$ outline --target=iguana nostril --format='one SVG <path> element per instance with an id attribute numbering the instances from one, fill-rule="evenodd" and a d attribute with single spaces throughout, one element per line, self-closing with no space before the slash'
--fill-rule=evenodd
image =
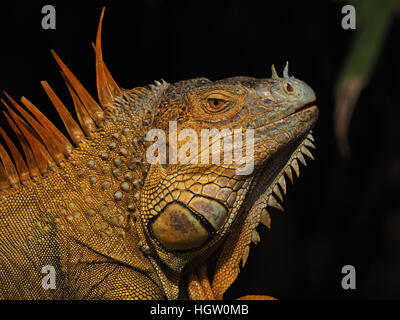
<path id="1" fill-rule="evenodd" d="M 286 91 L 289 93 L 290 93 L 294 92 L 294 88 L 288 83 L 286 83 L 285 86 Z"/>

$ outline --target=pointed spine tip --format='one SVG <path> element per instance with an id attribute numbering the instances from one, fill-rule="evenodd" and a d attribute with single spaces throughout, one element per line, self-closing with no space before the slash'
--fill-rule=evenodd
<path id="1" fill-rule="evenodd" d="M 57 64 L 58 64 L 60 68 L 63 72 L 67 70 L 68 69 L 66 65 L 65 65 L 61 59 L 55 51 L 56 50 L 51 49 L 50 51 Z"/>
<path id="2" fill-rule="evenodd" d="M 276 71 L 274 64 L 272 64 L 271 67 L 272 77 L 271 75 L 272 79 L 278 79 L 279 77 Z"/>
<path id="3" fill-rule="evenodd" d="M 103 58 L 101 36 L 105 8 L 104 6 L 101 14 L 97 32 L 96 37 L 96 41 L 94 46 L 96 58 L 96 81 L 98 96 L 100 103 L 104 108 L 108 105 L 112 103 L 116 97 L 122 96 L 122 92 L 111 75 L 107 67 L 104 62 Z"/>
<path id="4" fill-rule="evenodd" d="M 81 101 L 96 124 L 96 125 L 100 126 L 102 123 L 105 116 L 103 109 L 101 108 L 84 87 L 77 78 L 71 71 L 63 62 L 57 54 L 52 49 L 52 53 L 54 58 L 61 69 L 63 73 L 68 80 L 70 84 Z"/>
<path id="5" fill-rule="evenodd" d="M 77 124 L 68 110 L 58 97 L 50 86 L 46 81 L 41 81 L 41 84 L 46 93 L 59 114 L 71 138 L 77 146 L 80 144 L 84 138 L 84 135 L 78 124 Z"/>
<path id="6" fill-rule="evenodd" d="M 68 80 L 62 72 L 61 71 L 61 76 L 62 76 L 66 84 L 72 98 L 76 113 L 79 121 L 83 130 L 87 136 L 90 136 L 92 132 L 96 131 L 96 126 L 94 122 L 88 113 L 83 104 L 79 98 L 76 94 Z"/>
<path id="7" fill-rule="evenodd" d="M 283 73 L 284 78 L 289 78 L 289 64 L 287 60 L 286 63 L 286 64 L 284 68 Z"/>

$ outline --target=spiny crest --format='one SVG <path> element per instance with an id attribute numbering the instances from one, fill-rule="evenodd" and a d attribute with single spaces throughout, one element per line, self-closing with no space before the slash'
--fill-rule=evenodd
<path id="1" fill-rule="evenodd" d="M 12 159 L 4 147 L 0 143 L 0 191 L 10 188 L 14 188 L 40 176 L 46 175 L 70 156 L 74 148 L 68 139 L 54 126 L 50 120 L 41 113 L 37 107 L 24 97 L 21 98 L 21 102 L 24 107 L 17 103 L 11 96 L 4 92 L 11 105 L 0 99 L 6 109 L 3 113 L 18 139 L 24 154 L 24 158 L 4 130 L 0 127 L 0 133 L 12 157 Z M 41 82 L 44 90 L 60 116 L 73 143 L 77 146 L 87 137 L 91 135 L 96 129 L 103 126 L 105 117 L 105 110 L 111 107 L 114 101 L 123 97 L 122 91 L 113 79 L 104 62 L 101 45 L 101 37 L 102 23 L 105 9 L 103 8 L 101 15 L 94 47 L 96 58 L 96 81 L 100 106 L 55 52 L 51 50 L 53 56 L 61 70 L 61 74 L 65 81 L 72 98 L 75 109 L 80 126 L 51 87 L 45 80 Z"/>
<path id="2" fill-rule="evenodd" d="M 256 228 L 261 224 L 271 229 L 271 217 L 268 209 L 272 208 L 280 211 L 284 210 L 280 202 L 283 202 L 282 192 L 285 196 L 287 191 L 286 176 L 292 184 L 294 182 L 292 169 L 298 178 L 300 174 L 298 160 L 304 165 L 306 164 L 303 154 L 313 159 L 313 157 L 309 149 L 315 149 L 313 136 L 311 131 L 300 144 L 289 158 L 286 164 L 281 170 L 266 190 L 253 205 L 251 209 L 241 218 L 243 219 L 236 229 L 231 230 L 226 243 L 230 244 L 223 248 L 221 254 L 224 258 L 217 261 L 216 270 L 213 280 L 212 287 L 216 299 L 222 299 L 224 294 L 229 287 L 235 280 L 239 273 L 240 269 L 240 264 L 244 268 L 250 253 L 250 243 L 257 245 L 261 240 Z"/>
<path id="3" fill-rule="evenodd" d="M 96 38 L 95 50 L 96 60 L 96 81 L 98 93 L 99 100 L 102 106 L 105 107 L 110 104 L 114 101 L 115 97 L 121 97 L 122 95 L 121 90 L 115 82 L 107 68 L 103 60 L 103 56 L 102 52 L 101 41 L 102 23 L 104 15 L 105 8 L 103 8 L 101 15 Z"/>

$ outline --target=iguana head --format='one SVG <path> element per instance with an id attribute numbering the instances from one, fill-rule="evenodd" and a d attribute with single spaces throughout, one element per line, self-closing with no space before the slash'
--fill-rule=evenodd
<path id="1" fill-rule="evenodd" d="M 258 79 L 246 77 L 233 77 L 213 82 L 204 78 L 182 81 L 164 86 L 163 92 L 153 111 L 147 133 L 147 156 L 155 154 L 159 163 L 151 164 L 141 192 L 141 204 L 140 217 L 142 229 L 149 251 L 170 268 L 177 271 L 188 270 L 198 263 L 217 258 L 229 247 L 233 258 L 235 249 L 243 253 L 231 262 L 233 269 L 237 268 L 241 257 L 246 254 L 247 242 L 240 239 L 243 233 L 251 235 L 260 221 L 268 224 L 267 212 L 261 210 L 268 205 L 281 207 L 272 194 L 272 190 L 281 198 L 278 182 L 286 193 L 283 171 L 289 172 L 291 164 L 298 168 L 293 161 L 299 157 L 303 161 L 302 153 L 310 154 L 304 145 L 313 146 L 308 137 L 318 115 L 318 107 L 310 105 L 316 98 L 312 89 L 302 81 L 288 76 L 287 66 L 282 77 L 278 77 L 274 69 L 272 79 Z M 226 149 L 233 155 L 232 163 L 225 161 Z M 247 156 L 246 161 L 239 164 L 234 155 Z M 241 229 L 249 215 L 253 216 L 246 230 Z M 241 133 L 242 140 L 239 144 L 234 133 Z M 214 136 L 214 146 L 208 137 L 205 132 Z M 247 173 L 239 172 L 247 166 Z M 217 268 L 228 261 L 218 263 Z M 254 142 L 252 146 L 245 143 Z M 166 142 L 165 149 L 161 146 Z M 226 246 L 227 241 L 233 242 Z M 216 160 L 212 158 L 217 154 Z"/>

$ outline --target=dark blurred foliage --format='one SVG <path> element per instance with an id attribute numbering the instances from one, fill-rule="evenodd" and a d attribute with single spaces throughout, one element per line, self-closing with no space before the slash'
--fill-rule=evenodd
<path id="1" fill-rule="evenodd" d="M 47 79 L 70 107 L 71 100 L 49 52 L 53 47 L 90 91 L 95 94 L 94 54 L 90 44 L 94 39 L 102 5 L 107 5 L 103 31 L 103 51 L 111 72 L 121 87 L 129 88 L 150 83 L 154 80 L 162 78 L 170 82 L 202 76 L 215 80 L 230 76 L 243 75 L 262 78 L 270 76 L 270 65 L 274 63 L 280 75 L 286 61 L 290 61 L 290 74 L 307 82 L 316 92 L 320 109 L 320 118 L 314 132 L 318 149 L 313 153 L 317 159 L 301 170 L 301 176 L 290 189 L 284 204 L 287 213 L 272 212 L 272 230 L 259 227 L 262 242 L 257 246 L 252 245 L 247 264 L 225 297 L 233 298 L 248 294 L 268 294 L 282 299 L 359 298 L 400 298 L 400 148 L 399 58 L 400 20 L 394 18 L 368 84 L 361 94 L 348 132 L 353 157 L 345 161 L 338 154 L 332 126 L 335 82 L 355 32 L 341 29 L 341 9 L 344 3 L 325 1 L 181 1 L 148 0 L 144 1 L 79 1 L 41 1 L 2 3 L 0 13 L 0 88 L 17 98 L 23 95 L 42 108 L 61 129 L 62 125 L 41 88 L 38 81 Z M 54 4 L 57 10 L 57 30 L 41 29 L 41 7 L 46 4 Z M 341 288 L 342 268 L 346 264 L 354 265 L 357 272 L 357 289 L 345 291 Z M 2 117 L 1 125 L 9 130 Z"/>
<path id="2" fill-rule="evenodd" d="M 351 149 L 348 140 L 348 132 L 353 112 L 357 105 L 359 95 L 368 83 L 371 73 L 375 70 L 377 61 L 382 50 L 383 44 L 387 38 L 387 34 L 396 13 L 400 6 L 400 0 L 383 0 L 379 1 L 367 0 L 351 0 L 351 6 L 343 6 L 342 12 L 346 12 L 353 7 L 353 20 L 357 22 L 357 31 L 352 39 L 350 47 L 346 53 L 346 57 L 341 66 L 339 74 L 335 86 L 334 121 L 334 129 L 339 151 L 342 156 L 346 158 L 351 155 Z"/>

